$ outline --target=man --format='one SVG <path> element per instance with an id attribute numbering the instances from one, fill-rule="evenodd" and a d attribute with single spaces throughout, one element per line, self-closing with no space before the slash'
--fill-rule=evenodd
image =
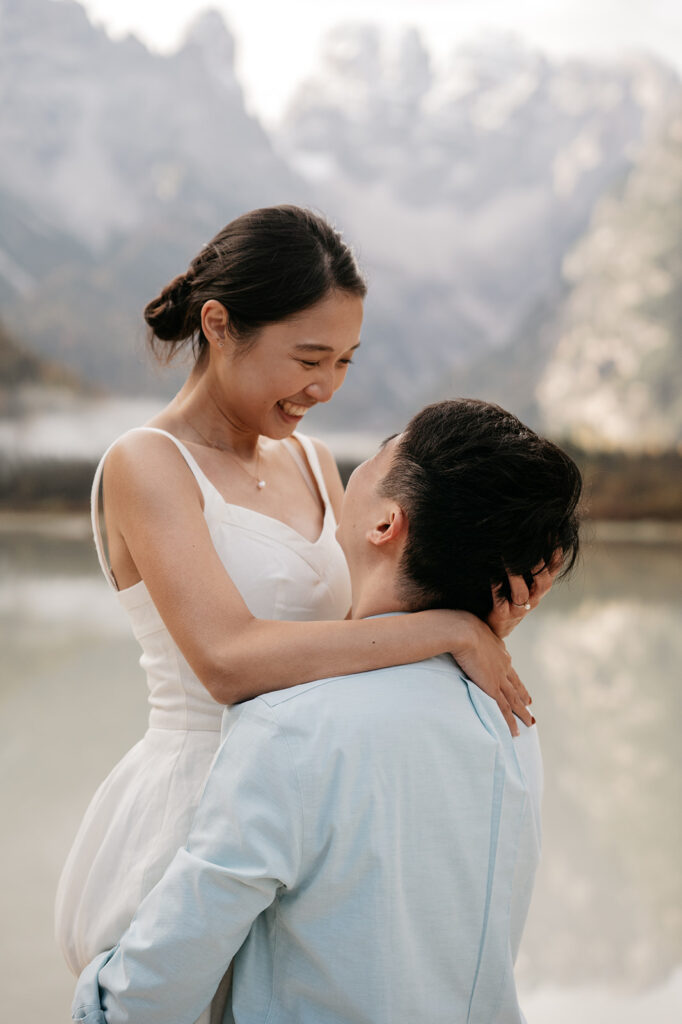
<path id="1" fill-rule="evenodd" d="M 234 958 L 232 1009 L 236 1023 L 404 1024 L 511 1024 L 522 1021 L 512 974 L 539 852 L 540 761 L 535 729 L 522 726 L 514 739 L 495 703 L 466 679 L 448 655 L 419 663 L 310 683 L 257 698 L 226 711 L 223 738 L 187 843 L 142 905 L 117 949 L 96 959 L 80 977 L 73 1018 L 93 1024 L 192 1024 L 207 1007 L 229 962 Z M 508 596 L 508 573 L 526 576 L 549 563 L 571 568 L 577 552 L 578 470 L 568 456 L 497 407 L 469 400 L 430 405 L 352 474 L 338 532 L 351 570 L 354 616 L 365 617 L 439 606 L 465 608 L 485 618 L 493 604 L 492 590 Z"/>

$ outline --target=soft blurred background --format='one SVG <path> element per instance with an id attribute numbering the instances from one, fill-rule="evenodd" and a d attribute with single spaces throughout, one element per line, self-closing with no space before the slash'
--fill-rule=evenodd
<path id="1" fill-rule="evenodd" d="M 305 427 L 329 440 L 345 471 L 428 400 L 464 394 L 497 400 L 570 448 L 586 472 L 589 513 L 582 567 L 512 637 L 514 661 L 534 697 L 546 761 L 545 858 L 517 971 L 528 1024 L 676 1024 L 682 1017 L 682 942 L 679 714 L 682 571 L 682 9 L 667 0 L 478 1 L 224 0 L 210 12 L 193 0 L 0 0 L 0 622 L 3 675 L 0 687 L 0 792 L 5 810 L 0 872 L 0 1017 L 17 1021 L 66 1022 L 72 983 L 51 938 L 51 906 L 56 879 L 78 821 L 97 783 L 145 727 L 144 684 L 135 646 L 95 563 L 85 512 L 93 465 L 112 438 L 151 416 L 183 381 L 183 368 L 160 371 L 146 357 L 141 309 L 222 225 L 247 208 L 279 202 L 309 204 L 333 219 L 355 247 L 370 284 L 361 349 L 342 392 Z"/>

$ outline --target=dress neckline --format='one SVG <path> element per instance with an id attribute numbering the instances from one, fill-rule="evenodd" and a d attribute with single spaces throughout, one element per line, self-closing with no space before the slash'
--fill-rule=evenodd
<path id="1" fill-rule="evenodd" d="M 322 525 L 319 534 L 315 540 L 310 540 L 289 524 L 278 518 L 248 507 L 228 502 L 207 477 L 207 482 L 214 492 L 217 498 L 225 508 L 232 510 L 239 516 L 249 516 L 253 515 L 277 526 L 281 527 L 294 536 L 298 541 L 311 547 L 316 547 L 321 541 L 325 533 L 329 518 L 330 508 L 329 502 L 325 501 Z"/>
<path id="2" fill-rule="evenodd" d="M 314 547 L 319 544 L 325 534 L 329 519 L 331 504 L 324 481 L 321 477 L 321 468 L 319 476 L 314 462 L 306 445 L 299 434 L 291 435 L 299 441 L 311 475 L 323 504 L 323 519 L 319 534 L 315 540 L 311 540 L 289 524 L 276 517 L 252 508 L 228 501 L 203 470 L 185 443 L 168 432 L 158 428 L 147 427 L 142 429 L 152 430 L 170 437 L 188 459 L 190 467 L 195 470 L 195 476 L 199 475 L 210 491 L 223 507 L 234 511 L 238 517 L 252 515 L 283 528 L 304 544 Z M 299 466 L 298 471 L 305 480 Z"/>
<path id="3" fill-rule="evenodd" d="M 326 501 L 322 527 L 319 535 L 315 541 L 311 541 L 292 527 L 275 517 L 238 505 L 226 501 L 214 485 L 206 477 L 206 482 L 214 491 L 215 497 L 223 506 L 236 514 L 236 518 L 239 518 L 240 513 L 246 516 L 252 513 L 269 524 L 273 524 L 284 529 L 301 545 L 306 546 L 310 549 L 316 549 L 321 543 L 327 531 L 330 513 L 330 504 Z M 129 599 L 134 599 L 136 593 L 148 595 L 148 589 L 143 578 L 126 588 L 115 588 L 115 593 L 125 606 L 129 605 Z"/>
<path id="4" fill-rule="evenodd" d="M 323 522 L 318 536 L 313 542 L 289 524 L 278 518 L 248 507 L 227 501 L 200 466 L 186 444 L 169 432 L 161 428 L 145 427 L 133 428 L 158 433 L 168 437 L 180 451 L 200 486 L 202 481 L 208 492 L 208 496 L 201 487 L 204 500 L 204 515 L 206 515 L 206 501 L 209 496 L 216 501 L 236 519 L 249 517 L 255 515 L 267 525 L 283 528 L 298 544 L 314 549 L 320 545 L 327 532 L 332 512 L 331 505 L 319 464 L 311 457 L 306 442 L 312 446 L 308 439 L 296 433 L 292 435 L 300 444 L 324 506 Z M 123 590 L 118 587 L 112 577 L 114 591 L 126 605 L 128 601 L 127 595 L 133 599 L 137 592 L 149 594 L 143 578 Z M 99 471 L 108 453 L 108 449 L 100 464 Z M 93 495 L 96 488 L 93 484 Z"/>

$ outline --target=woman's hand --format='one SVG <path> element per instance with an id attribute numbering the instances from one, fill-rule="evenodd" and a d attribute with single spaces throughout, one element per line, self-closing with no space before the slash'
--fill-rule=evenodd
<path id="1" fill-rule="evenodd" d="M 491 628 L 472 614 L 470 618 L 469 640 L 452 653 L 461 668 L 471 680 L 496 701 L 513 735 L 520 734 L 514 715 L 518 716 L 528 727 L 536 722 L 527 707 L 531 702 L 531 697 L 512 666 L 511 659 L 501 638 L 494 633 Z"/>
<path id="2" fill-rule="evenodd" d="M 488 625 L 501 640 L 509 635 L 530 610 L 536 607 L 544 596 L 549 592 L 562 564 L 560 551 L 552 559 L 548 565 L 544 563 L 536 567 L 532 573 L 533 578 L 530 588 L 523 576 L 508 575 L 511 600 L 507 600 L 503 595 L 502 584 L 493 590 L 493 609 L 487 617 Z"/>

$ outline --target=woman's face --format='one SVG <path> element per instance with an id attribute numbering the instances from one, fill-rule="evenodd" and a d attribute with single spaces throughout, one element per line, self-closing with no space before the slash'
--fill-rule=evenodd
<path id="1" fill-rule="evenodd" d="M 354 351 L 358 347 L 364 305 L 358 296 L 336 291 L 293 318 L 264 327 L 251 347 L 244 351 L 227 336 L 223 348 L 213 348 L 211 360 L 219 390 L 218 400 L 234 426 L 274 438 L 286 437 L 298 427 L 307 411 L 320 402 L 328 402 L 343 382 Z"/>

